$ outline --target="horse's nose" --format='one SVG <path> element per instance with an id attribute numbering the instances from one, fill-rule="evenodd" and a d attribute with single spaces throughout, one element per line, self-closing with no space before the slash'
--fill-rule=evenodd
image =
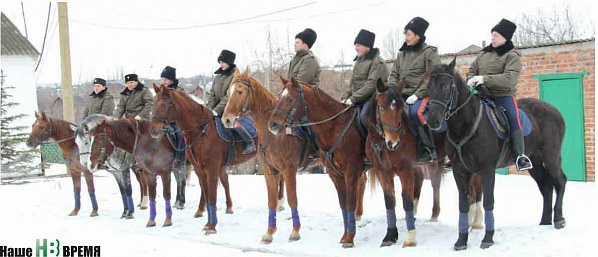
<path id="1" fill-rule="evenodd" d="M 275 122 L 270 122 L 269 127 L 269 129 L 271 133 L 276 134 L 281 130 L 281 125 L 279 123 Z"/>
<path id="2" fill-rule="evenodd" d="M 399 142 L 394 142 L 390 140 L 386 140 L 386 145 L 387 149 L 391 150 L 392 151 L 396 150 L 399 145 Z"/>
<path id="3" fill-rule="evenodd" d="M 232 122 L 230 118 L 226 117 L 227 118 L 223 118 L 224 122 L 224 126 L 228 128 L 231 128 L 233 126 Z"/>

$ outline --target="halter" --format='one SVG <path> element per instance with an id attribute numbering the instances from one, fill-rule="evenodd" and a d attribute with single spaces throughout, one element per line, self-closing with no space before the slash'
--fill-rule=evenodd
<path id="1" fill-rule="evenodd" d="M 281 111 L 277 106 L 274 111 L 274 112 L 278 114 L 286 115 L 285 122 L 282 127 L 298 127 L 303 125 L 304 124 L 300 121 L 304 119 L 305 117 L 307 121 L 308 108 L 306 104 L 305 105 L 303 86 L 300 85 L 297 90 L 297 91 L 299 95 L 295 101 L 292 108 L 288 112 L 284 111 Z M 293 122 L 293 118 L 295 115 L 297 111 L 298 107 L 300 103 L 303 103 L 305 111 L 303 115 L 300 119 L 299 118 L 300 122 Z"/>
<path id="2" fill-rule="evenodd" d="M 249 92 L 246 96 L 242 107 L 236 117 L 238 119 L 240 119 L 249 114 L 247 111 L 250 97 L 251 99 L 252 93 L 252 86 L 248 81 L 240 80 L 242 79 L 238 79 L 233 82 L 234 83 L 239 83 L 243 84 L 248 87 Z"/>
<path id="3" fill-rule="evenodd" d="M 440 73 L 438 74 L 432 74 L 431 77 L 442 76 L 446 76 L 451 78 L 452 82 L 450 85 L 450 89 L 448 98 L 444 101 L 440 101 L 431 99 L 427 102 L 432 105 L 439 105 L 445 109 L 444 120 L 448 121 L 452 116 L 453 116 L 469 102 L 473 95 L 474 94 L 470 94 L 464 103 L 457 107 L 457 103 L 459 96 L 459 94 L 455 84 L 453 75 L 446 73 Z"/>
<path id="4" fill-rule="evenodd" d="M 152 115 L 151 119 L 154 120 L 156 120 L 166 125 L 168 125 L 168 119 L 170 115 L 170 112 L 171 108 L 175 108 L 172 96 L 169 97 L 170 101 L 169 104 L 167 108 L 166 114 L 164 118 L 157 117 L 156 115 Z"/>
<path id="5" fill-rule="evenodd" d="M 386 124 L 381 121 L 380 114 L 378 109 L 376 105 L 376 123 L 374 127 L 375 127 L 377 133 L 384 139 L 385 139 L 384 129 L 387 129 L 391 131 L 395 131 L 399 133 L 403 133 L 402 127 L 403 123 L 401 121 L 396 127 L 389 125 Z M 390 151 L 395 151 L 390 149 L 389 149 L 387 145 L 387 149 Z M 399 142 L 399 146 L 400 146 L 401 142 Z"/>
<path id="6" fill-rule="evenodd" d="M 89 154 L 92 156 L 99 156 L 98 160 L 98 166 L 100 166 L 104 164 L 105 163 L 105 159 L 107 159 L 106 152 L 106 143 L 104 142 L 108 141 L 106 130 L 104 127 L 104 130 L 100 133 L 99 133 L 102 139 L 102 143 L 100 148 L 100 152 L 99 154 L 95 153 L 92 150 Z M 110 142 L 110 144 L 114 146 L 112 142 Z"/>
<path id="7" fill-rule="evenodd" d="M 52 128 L 51 122 L 49 118 L 47 121 L 47 125 L 46 126 L 42 132 L 38 132 L 32 131 L 31 134 L 36 135 L 38 136 L 40 143 L 40 144 L 46 141 L 47 139 L 46 137 L 50 138 L 49 137 L 51 136 Z"/>

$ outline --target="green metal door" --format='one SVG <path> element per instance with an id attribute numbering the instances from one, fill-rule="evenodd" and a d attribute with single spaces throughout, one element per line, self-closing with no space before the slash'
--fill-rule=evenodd
<path id="1" fill-rule="evenodd" d="M 540 80 L 540 99 L 545 101 L 555 106 L 561 113 L 565 121 L 565 136 L 562 148 L 562 168 L 568 179 L 569 180 L 582 181 L 586 181 L 586 167 L 585 144 L 584 121 L 583 98 L 583 76 L 588 73 L 563 73 L 559 74 L 547 74 L 533 76 Z"/>

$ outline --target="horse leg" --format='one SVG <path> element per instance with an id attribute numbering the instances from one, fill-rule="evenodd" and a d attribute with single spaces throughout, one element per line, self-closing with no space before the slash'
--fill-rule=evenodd
<path id="1" fill-rule="evenodd" d="M 170 172 L 164 171 L 159 174 L 165 174 L 161 176 L 163 187 L 163 195 L 165 202 L 165 208 L 166 218 L 164 222 L 163 227 L 165 227 L 172 226 L 173 222 L 172 223 L 172 218 L 171 197 L 171 177 Z"/>
<path id="2" fill-rule="evenodd" d="M 422 188 L 423 187 L 424 175 L 422 170 L 414 167 L 413 171 L 414 175 L 413 180 L 413 206 L 413 215 L 415 216 L 417 213 L 418 206 Z M 433 211 L 432 217 L 434 217 L 434 213 Z M 428 172 L 431 173 L 433 172 Z"/>
<path id="3" fill-rule="evenodd" d="M 345 241 L 342 245 L 343 248 L 352 248 L 354 245 L 354 238 L 356 234 L 356 218 L 355 214 L 357 198 L 357 190 L 359 182 L 360 171 L 354 171 L 348 170 L 348 172 L 345 176 L 345 183 L 346 201 L 347 223 L 347 229 L 346 227 L 347 236 Z"/>
<path id="4" fill-rule="evenodd" d="M 432 215 L 429 221 L 437 222 L 439 217 L 440 209 L 440 187 L 443 171 L 443 169 L 439 163 L 436 163 L 434 169 L 430 171 L 430 180 L 433 191 L 433 204 Z M 417 210 L 417 201 L 415 204 L 415 213 Z M 417 195 L 417 190 L 416 193 Z"/>
<path id="5" fill-rule="evenodd" d="M 383 189 L 384 200 L 386 209 L 387 231 L 382 243 L 381 242 L 381 247 L 388 246 L 392 245 L 396 243 L 398 239 L 398 230 L 396 224 L 397 219 L 395 209 L 396 203 L 395 194 L 394 177 L 394 173 L 388 172 L 382 172 L 373 168 L 369 172 L 375 172 L 380 184 Z"/>
<path id="6" fill-rule="evenodd" d="M 296 167 L 291 170 L 283 173 L 283 177 L 282 179 L 286 185 L 288 201 L 289 207 L 291 208 L 291 212 L 293 225 L 293 229 L 289 237 L 289 241 L 298 241 L 300 238 L 300 234 L 299 232 L 301 227 L 300 218 L 298 212 L 298 203 L 296 187 Z"/>
<path id="7" fill-rule="evenodd" d="M 359 179 L 357 191 L 356 213 L 356 221 L 362 220 L 361 219 L 361 218 L 363 214 L 363 203 L 365 190 L 367 182 L 367 175 L 366 173 L 362 173 Z"/>
<path id="8" fill-rule="evenodd" d="M 145 178 L 141 173 L 137 172 L 132 172 L 134 173 L 136 178 L 139 183 L 140 187 L 140 201 L 138 205 L 136 206 L 138 207 L 142 210 L 144 210 L 148 208 L 148 203 L 149 199 L 148 198 L 148 187 L 147 183 L 144 178 Z"/>
<path id="9" fill-rule="evenodd" d="M 273 239 L 272 235 L 276 232 L 277 228 L 276 224 L 277 206 L 278 190 L 280 178 L 280 175 L 274 173 L 277 173 L 271 170 L 271 168 L 264 164 L 264 171 L 267 189 L 268 205 L 268 226 L 266 234 L 263 235 L 261 241 L 262 243 L 267 244 L 271 243 Z"/>
<path id="10" fill-rule="evenodd" d="M 156 195 L 156 175 L 152 174 L 148 172 L 144 172 L 143 174 L 148 187 L 149 198 L 149 202 L 150 216 L 148 221 L 146 225 L 146 227 L 152 227 L 156 226 L 155 217 L 156 219 L 156 201 L 155 203 Z"/>
<path id="11" fill-rule="evenodd" d="M 198 208 L 194 216 L 196 218 L 203 217 L 203 212 L 206 210 L 205 205 L 206 201 L 206 197 L 207 185 L 206 186 L 207 177 L 205 176 L 205 172 L 200 172 L 200 170 L 198 167 L 194 167 L 198 180 L 200 187 L 200 200 Z"/>
<path id="12" fill-rule="evenodd" d="M 483 218 L 483 214 L 482 209 L 483 209 L 482 202 L 482 181 L 480 175 L 475 174 L 472 176 L 471 185 L 472 190 L 470 193 L 471 199 L 469 202 L 469 222 L 471 229 L 482 229 L 485 227 L 482 223 Z"/>
<path id="13" fill-rule="evenodd" d="M 90 215 L 90 217 L 94 217 L 98 216 L 98 207 L 97 200 L 95 194 L 95 189 L 93 179 L 93 175 L 90 171 L 86 170 L 85 169 L 83 173 L 86 181 L 86 182 L 92 206 L 92 211 Z"/>
<path id="14" fill-rule="evenodd" d="M 278 190 L 278 201 L 277 208 L 276 208 L 278 212 L 282 211 L 285 209 L 284 204 L 284 187 L 285 183 L 284 178 L 281 177 L 280 181 L 279 179 Z"/>
<path id="15" fill-rule="evenodd" d="M 402 247 L 413 247 L 417 245 L 416 236 L 414 205 L 415 186 L 417 170 L 412 169 L 411 170 L 400 172 L 401 183 L 402 187 L 402 192 L 403 208 L 405 212 L 405 219 L 407 230 L 407 235 Z"/>
<path id="16" fill-rule="evenodd" d="M 125 191 L 125 198 L 128 209 L 126 214 L 125 217 L 127 219 L 133 219 L 135 210 L 132 195 L 132 186 L 130 174 L 130 169 L 126 168 L 121 171 L 122 175 L 123 187 Z"/>
<path id="17" fill-rule="evenodd" d="M 480 246 L 482 249 L 486 249 L 490 247 L 494 244 L 493 240 L 494 230 L 494 217 L 493 213 L 494 205 L 494 195 L 495 179 L 495 175 L 494 170 L 489 170 L 482 174 L 482 187 L 484 196 L 483 199 L 483 206 L 485 211 L 484 218 L 486 229 L 485 235 Z"/>
<path id="18" fill-rule="evenodd" d="M 80 200 L 81 182 L 81 174 L 80 172 L 76 172 L 69 168 L 67 168 L 67 170 L 70 174 L 73 182 L 74 195 L 75 205 L 74 209 L 70 212 L 69 216 L 76 216 L 78 213 L 80 209 L 81 204 Z"/>
<path id="19" fill-rule="evenodd" d="M 224 187 L 225 194 L 226 200 L 226 214 L 233 214 L 232 205 L 232 199 L 230 194 L 230 190 L 228 176 L 226 169 L 222 169 L 222 171 L 218 174 L 223 187 Z"/>
<path id="20" fill-rule="evenodd" d="M 218 222 L 217 217 L 217 210 L 216 206 L 217 196 L 217 190 L 219 175 L 221 172 L 225 172 L 224 168 L 218 167 L 213 167 L 206 172 L 207 180 L 207 201 L 208 221 L 205 227 L 205 234 L 208 235 L 217 233 L 216 228 L 215 228 Z"/>
<path id="21" fill-rule="evenodd" d="M 556 192 L 556 200 L 554 206 L 554 227 L 557 229 L 561 229 L 566 226 L 566 222 L 562 212 L 562 207 L 565 189 L 566 184 L 567 180 L 566 176 L 563 172 L 561 166 L 561 158 L 560 153 L 555 154 L 559 157 L 555 158 L 546 158 L 545 164 L 548 176 L 550 176 L 552 184 Z M 552 195 L 552 192 L 549 194 Z"/>
<path id="22" fill-rule="evenodd" d="M 121 197 L 123 202 L 124 210 L 121 216 L 121 219 L 125 218 L 127 215 L 129 208 L 127 199 L 126 190 L 123 182 L 122 173 L 117 171 L 115 172 L 110 172 L 114 177 L 116 181 L 119 188 L 120 194 L 121 192 Z"/>
<path id="23" fill-rule="evenodd" d="M 184 209 L 184 189 L 185 185 L 184 172 L 177 170 L 176 170 L 172 172 L 175 178 L 177 190 L 176 197 L 176 199 L 173 207 L 176 209 Z M 181 206 L 181 198 L 183 198 L 183 203 Z"/>
<path id="24" fill-rule="evenodd" d="M 343 244 L 346 243 L 347 239 L 347 226 L 348 213 L 346 207 L 346 203 L 347 199 L 346 198 L 345 183 L 343 179 L 335 173 L 333 172 L 328 172 L 330 178 L 331 178 L 336 189 L 342 214 L 344 227 L 344 232 L 342 237 L 341 238 L 339 243 Z"/>
<path id="25" fill-rule="evenodd" d="M 454 245 L 454 250 L 464 250 L 467 248 L 468 234 L 469 224 L 468 213 L 469 209 L 468 192 L 470 189 L 471 182 L 471 178 L 472 174 L 466 171 L 459 167 L 454 167 L 453 174 L 459 193 L 459 218 L 458 225 L 459 235 L 458 239 Z"/>

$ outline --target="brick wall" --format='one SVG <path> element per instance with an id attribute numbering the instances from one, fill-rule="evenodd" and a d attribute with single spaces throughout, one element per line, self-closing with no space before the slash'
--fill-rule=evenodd
<path id="1" fill-rule="evenodd" d="M 595 40 L 589 40 L 591 41 L 540 47 L 533 47 L 521 49 L 523 70 L 518 85 L 518 98 L 539 98 L 539 81 L 531 76 L 539 74 L 589 72 L 589 75 L 583 78 L 584 90 L 585 140 L 586 150 L 586 172 L 588 181 L 595 181 Z M 458 56 L 456 68 L 461 74 L 464 77 L 475 57 L 475 53 Z M 445 55 L 440 58 L 443 63 L 449 63 L 452 59 L 454 55 Z M 515 173 L 514 167 L 510 167 L 510 172 Z"/>

